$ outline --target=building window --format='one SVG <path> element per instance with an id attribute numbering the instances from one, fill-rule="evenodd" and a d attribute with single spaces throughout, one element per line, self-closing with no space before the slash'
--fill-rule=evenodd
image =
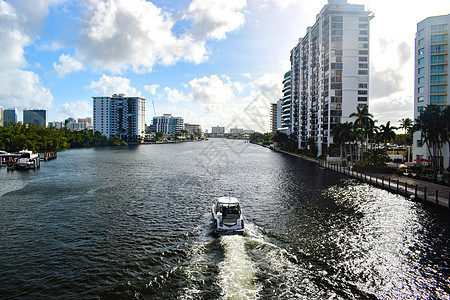
<path id="1" fill-rule="evenodd" d="M 358 70 L 358 75 L 368 75 L 368 70 Z"/>
<path id="2" fill-rule="evenodd" d="M 439 24 L 437 25 L 432 25 L 431 28 L 431 34 L 446 33 L 447 31 L 447 24 Z"/>
<path id="3" fill-rule="evenodd" d="M 367 62 L 368 61 L 368 57 L 359 57 L 359 61 L 362 62 Z"/>
<path id="4" fill-rule="evenodd" d="M 360 63 L 359 66 L 359 68 L 366 68 L 367 69 L 368 68 L 368 64 L 366 63 Z"/>
<path id="5" fill-rule="evenodd" d="M 364 42 L 368 41 L 368 37 L 360 37 L 359 36 L 358 41 Z"/>
<path id="6" fill-rule="evenodd" d="M 420 65 L 424 63 L 424 58 L 420 58 L 418 61 L 419 66 Z"/>
<path id="7" fill-rule="evenodd" d="M 359 50 L 359 55 L 368 55 L 368 50 Z"/>
<path id="8" fill-rule="evenodd" d="M 430 70 L 431 74 L 434 74 L 445 73 L 445 66 L 443 65 L 435 65 L 431 66 Z"/>
<path id="9" fill-rule="evenodd" d="M 418 111 L 420 114 L 423 110 L 423 106 L 418 106 Z"/>
<path id="10" fill-rule="evenodd" d="M 422 140 L 417 140 L 416 143 L 417 147 L 423 147 L 423 145 Z"/>
<path id="11" fill-rule="evenodd" d="M 368 24 L 366 23 L 360 23 L 359 26 L 360 29 L 367 29 L 368 28 Z"/>
<path id="12" fill-rule="evenodd" d="M 424 45 L 424 39 L 420 39 L 418 43 L 419 47 L 420 46 Z"/>
<path id="13" fill-rule="evenodd" d="M 447 39 L 446 40 L 446 36 L 445 34 L 441 34 L 439 35 L 435 35 L 431 36 L 431 44 L 445 43 Z"/>
<path id="14" fill-rule="evenodd" d="M 431 95 L 430 98 L 430 104 L 440 105 L 445 104 L 446 104 L 446 96 L 442 95 Z"/>
<path id="15" fill-rule="evenodd" d="M 431 54 L 435 54 L 446 53 L 447 51 L 447 45 L 432 45 L 430 51 L 431 49 Z"/>
<path id="16" fill-rule="evenodd" d="M 431 56 L 431 64 L 437 64 L 444 63 L 446 62 L 445 55 L 433 55 L 435 56 Z"/>
<path id="17" fill-rule="evenodd" d="M 432 85 L 430 88 L 430 93 L 433 94 L 441 94 L 446 92 L 446 86 L 444 85 Z"/>
<path id="18" fill-rule="evenodd" d="M 424 77 L 420 77 L 419 76 L 418 81 L 419 84 L 424 83 Z"/>
<path id="19" fill-rule="evenodd" d="M 422 49 L 419 49 L 418 54 L 419 55 L 423 55 L 424 53 L 424 48 L 420 48 Z"/>
<path id="20" fill-rule="evenodd" d="M 419 87 L 418 89 L 418 93 L 423 93 L 424 91 L 424 87 Z"/>
<path id="21" fill-rule="evenodd" d="M 367 97 L 358 97 L 358 101 L 367 101 Z"/>
<path id="22" fill-rule="evenodd" d="M 358 86 L 360 88 L 367 88 L 368 84 L 367 86 L 367 83 L 359 83 Z"/>
<path id="23" fill-rule="evenodd" d="M 430 77 L 431 84 L 433 84 L 446 83 L 447 79 L 447 76 L 445 75 L 431 75 L 431 79 Z"/>
<path id="24" fill-rule="evenodd" d="M 367 90 L 359 90 L 358 93 L 358 95 L 367 95 Z"/>
<path id="25" fill-rule="evenodd" d="M 360 30 L 359 34 L 360 32 L 360 35 L 367 35 L 368 33 L 368 31 L 366 30 Z"/>
<path id="26" fill-rule="evenodd" d="M 420 96 L 419 95 L 418 100 L 419 103 L 424 101 L 424 96 Z"/>
<path id="27" fill-rule="evenodd" d="M 418 74 L 423 74 L 424 72 L 424 68 L 422 67 L 418 69 Z"/>

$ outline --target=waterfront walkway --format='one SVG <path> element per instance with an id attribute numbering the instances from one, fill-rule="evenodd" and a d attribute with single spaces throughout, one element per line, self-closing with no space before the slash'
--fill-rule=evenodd
<path id="1" fill-rule="evenodd" d="M 450 191 L 450 187 L 409 177 L 396 175 L 397 174 L 374 174 L 357 172 L 345 167 L 336 164 L 332 164 L 325 161 L 308 157 L 303 155 L 295 154 L 280 150 L 277 151 L 297 157 L 313 162 L 318 163 L 320 167 L 329 169 L 370 184 L 404 196 L 411 199 L 425 201 L 423 202 L 431 203 L 448 208 L 449 208 Z"/>

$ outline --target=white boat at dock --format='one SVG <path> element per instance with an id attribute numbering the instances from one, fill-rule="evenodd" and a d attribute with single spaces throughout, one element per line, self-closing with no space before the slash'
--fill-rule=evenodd
<path id="1" fill-rule="evenodd" d="M 40 163 L 39 154 L 28 150 L 21 150 L 23 151 L 19 151 L 20 156 L 15 163 L 15 168 L 18 169 L 35 169 L 40 167 Z"/>
<path id="2" fill-rule="evenodd" d="M 241 212 L 240 204 L 237 198 L 231 197 L 219 197 L 216 201 L 212 206 L 212 214 L 214 225 L 214 233 L 243 233 L 244 229 L 244 219 Z"/>

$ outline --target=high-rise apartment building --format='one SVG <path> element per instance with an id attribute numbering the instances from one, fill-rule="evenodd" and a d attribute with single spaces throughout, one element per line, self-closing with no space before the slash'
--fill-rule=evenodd
<path id="1" fill-rule="evenodd" d="M 276 103 L 271 103 L 270 106 L 271 107 L 270 114 L 270 129 L 273 135 L 274 134 L 275 134 L 277 130 L 278 126 L 277 118 L 278 106 L 278 102 Z"/>
<path id="2" fill-rule="evenodd" d="M 15 124 L 17 123 L 18 119 L 18 109 L 16 108 L 10 108 L 8 109 L 4 109 L 3 114 L 3 125 L 6 126 L 10 123 Z"/>
<path id="3" fill-rule="evenodd" d="M 278 126 L 277 130 L 288 135 L 292 132 L 292 125 L 293 115 L 292 117 L 293 110 L 291 98 L 291 71 L 289 71 L 284 74 L 283 85 L 283 89 L 282 91 L 283 95 L 281 99 L 280 98 L 281 104 L 281 109 L 280 113 L 281 117 L 279 126 Z"/>
<path id="4" fill-rule="evenodd" d="M 446 106 L 450 105 L 450 101 L 448 95 L 448 89 L 450 82 L 448 74 L 448 39 L 450 19 L 450 14 L 441 16 L 429 17 L 417 24 L 417 31 L 415 41 L 415 80 L 414 103 L 414 118 L 416 119 L 425 108 L 429 105 L 434 105 L 438 106 L 442 109 Z M 413 154 L 415 159 L 423 158 L 429 159 L 432 154 L 429 151 L 427 146 L 421 142 L 420 132 L 415 132 L 413 139 Z M 441 157 L 440 162 L 445 168 L 449 166 L 450 160 L 449 148 L 448 143 L 445 143 L 442 151 L 443 157 Z"/>
<path id="5" fill-rule="evenodd" d="M 23 123 L 26 124 L 35 124 L 42 127 L 47 127 L 48 121 L 48 114 L 47 110 L 41 109 L 36 109 L 32 110 L 30 109 L 24 109 L 23 112 Z"/>
<path id="6" fill-rule="evenodd" d="M 369 36 L 370 28 L 369 23 L 373 16 L 371 12 L 365 9 L 363 5 L 348 4 L 346 0 L 328 0 L 328 4 L 324 6 L 316 18 L 315 24 L 307 29 L 306 34 L 291 51 L 291 115 L 290 122 L 292 132 L 298 140 L 299 148 L 306 148 L 308 142 L 311 138 L 318 147 L 318 155 L 323 154 L 332 142 L 332 130 L 337 124 L 352 121 L 349 115 L 356 111 L 356 107 L 369 105 Z"/>
<path id="7" fill-rule="evenodd" d="M 3 118 L 3 108 L 4 107 L 0 106 L 0 126 L 3 126 L 4 125 L 3 120 L 4 116 Z"/>
<path id="8" fill-rule="evenodd" d="M 165 114 L 162 116 L 157 116 L 153 118 L 153 120 L 152 124 L 150 128 L 152 132 L 161 132 L 167 135 L 178 133 L 184 130 L 184 122 L 182 117 L 174 117 L 170 114 Z"/>
<path id="9" fill-rule="evenodd" d="M 115 135 L 119 136 L 121 140 L 128 142 L 137 142 L 139 138 L 143 138 L 145 133 L 145 99 L 140 97 L 127 97 L 123 94 L 115 94 L 110 97 L 93 97 L 93 122 L 94 132 L 98 131 L 107 137 Z"/>

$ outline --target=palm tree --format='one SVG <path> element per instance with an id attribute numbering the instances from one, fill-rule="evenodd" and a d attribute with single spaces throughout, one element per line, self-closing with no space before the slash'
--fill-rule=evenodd
<path id="1" fill-rule="evenodd" d="M 342 159 L 343 150 L 342 152 L 342 146 L 343 142 L 341 136 L 342 127 L 342 123 L 338 123 L 332 130 L 333 139 L 333 143 L 338 146 L 339 146 L 339 155 Z"/>
<path id="2" fill-rule="evenodd" d="M 396 135 L 394 130 L 398 128 L 394 126 L 391 127 L 390 125 L 390 121 L 389 121 L 385 124 L 387 125 L 380 125 L 380 130 L 378 134 L 379 134 L 379 139 L 384 142 L 385 151 L 387 154 L 387 142 L 394 139 Z"/>
<path id="3" fill-rule="evenodd" d="M 446 126 L 448 122 L 446 119 L 447 112 L 442 111 L 438 106 L 432 105 L 428 105 L 420 114 L 417 119 L 416 117 L 414 131 L 421 131 L 421 142 L 427 145 L 428 153 L 430 153 L 432 162 L 434 179 L 437 179 L 438 168 L 442 168 L 442 165 L 438 161 L 438 157 L 442 157 L 442 147 L 444 143 L 448 143 L 448 132 Z"/>
<path id="4" fill-rule="evenodd" d="M 361 146 L 361 158 L 362 156 L 362 148 L 364 140 L 365 139 L 367 135 L 365 134 L 367 133 L 366 128 L 374 126 L 373 114 L 369 113 L 368 107 L 369 106 L 365 105 L 363 107 L 357 106 L 357 111 L 349 115 L 350 118 L 355 117 L 356 117 L 356 119 L 353 123 L 360 138 Z"/>

